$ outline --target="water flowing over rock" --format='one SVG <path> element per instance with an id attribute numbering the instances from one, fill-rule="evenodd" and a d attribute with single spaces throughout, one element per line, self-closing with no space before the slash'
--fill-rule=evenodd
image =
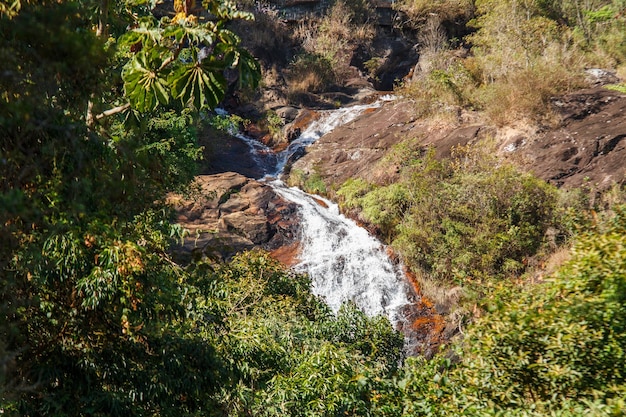
<path id="1" fill-rule="evenodd" d="M 338 206 L 328 200 L 311 196 L 296 188 L 287 188 L 281 181 L 276 181 L 271 184 L 277 192 L 286 199 L 297 204 L 301 217 L 301 245 L 300 262 L 295 266 L 296 270 L 307 273 L 312 279 L 314 293 L 323 297 L 329 306 L 336 312 L 345 301 L 352 301 L 369 315 L 385 314 L 394 322 L 403 321 L 402 309 L 411 302 L 409 298 L 410 289 L 404 276 L 401 266 L 392 262 L 386 252 L 384 246 L 364 229 L 358 226 L 351 220 L 340 214 Z"/>
<path id="2" fill-rule="evenodd" d="M 261 170 L 260 180 L 254 180 L 233 172 L 198 177 L 198 199 L 171 198 L 178 208 L 178 222 L 192 231 L 177 251 L 182 258 L 207 257 L 213 259 L 227 259 L 236 252 L 256 247 L 268 248 L 279 259 L 296 270 L 307 273 L 312 280 L 314 293 L 326 301 L 336 312 L 344 302 L 351 301 L 369 315 L 386 315 L 394 325 L 406 335 L 408 354 L 428 352 L 428 333 L 433 331 L 432 320 L 421 320 L 434 314 L 432 308 L 425 304 L 408 280 L 397 258 L 392 259 L 387 248 L 365 230 L 340 213 L 337 205 L 321 197 L 309 195 L 295 188 L 288 188 L 280 181 L 276 180 L 290 164 L 306 153 L 306 147 L 339 126 L 347 126 L 362 114 L 377 108 L 393 97 L 382 97 L 379 101 L 330 111 L 320 111 L 288 147 L 276 153 L 260 142 L 242 134 L 234 135 L 247 148 L 249 156 Z"/>

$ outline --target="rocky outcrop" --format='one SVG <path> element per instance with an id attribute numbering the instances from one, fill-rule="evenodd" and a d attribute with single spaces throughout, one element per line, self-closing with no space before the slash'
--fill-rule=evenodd
<path id="1" fill-rule="evenodd" d="M 330 192 L 348 179 L 358 177 L 373 183 L 388 184 L 395 180 L 398 172 L 387 164 L 377 163 L 398 143 L 407 139 L 413 139 L 417 145 L 434 147 L 437 157 L 449 156 L 453 147 L 475 142 L 484 137 L 494 137 L 499 145 L 498 152 L 502 157 L 510 160 L 522 168 L 559 187 L 572 188 L 583 185 L 602 191 L 616 183 L 625 183 L 626 176 L 626 94 L 598 87 L 581 91 L 553 99 L 553 106 L 561 121 L 554 127 L 525 129 L 508 127 L 497 129 L 477 122 L 468 117 L 463 120 L 445 123 L 415 119 L 413 106 L 410 102 L 399 100 L 364 114 L 355 120 L 323 137 L 307 149 L 306 154 L 292 165 L 292 172 L 320 175 Z"/>
<path id="2" fill-rule="evenodd" d="M 291 166 L 292 172 L 300 171 L 307 175 L 315 174 L 321 176 L 330 190 L 341 184 L 350 178 L 362 178 L 372 183 L 385 184 L 393 182 L 399 171 L 379 162 L 394 146 L 406 139 L 414 139 L 423 146 L 434 146 L 439 157 L 449 155 L 451 148 L 458 145 L 464 145 L 477 139 L 485 130 L 483 126 L 474 124 L 454 125 L 435 124 L 416 119 L 413 104 L 402 100 L 386 103 L 383 107 L 368 111 L 353 121 L 332 131 L 307 148 L 306 154 Z"/>
<path id="3" fill-rule="evenodd" d="M 558 127 L 540 133 L 535 136 L 519 136 L 505 146 L 505 150 L 522 157 L 519 162 L 527 169 L 549 182 L 561 187 L 573 188 L 583 185 L 601 192 L 615 183 L 624 183 L 626 176 L 626 103 L 626 95 L 618 92 L 601 88 L 595 88 L 578 92 L 554 99 L 553 105 L 560 115 L 562 121 Z"/>
<path id="4" fill-rule="evenodd" d="M 174 248 L 173 252 L 179 261 L 187 262 L 193 259 L 208 258 L 214 260 L 226 260 L 239 252 L 259 247 L 270 251 L 285 247 L 297 247 L 296 239 L 298 223 L 296 206 L 277 195 L 270 186 L 233 172 L 219 174 L 198 176 L 189 196 L 172 195 L 168 200 L 174 205 L 177 215 L 176 222 L 189 231 L 181 244 Z"/>

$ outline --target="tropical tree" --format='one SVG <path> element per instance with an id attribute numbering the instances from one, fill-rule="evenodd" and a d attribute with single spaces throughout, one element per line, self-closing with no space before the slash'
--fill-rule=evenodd
<path id="1" fill-rule="evenodd" d="M 199 110 L 213 107 L 224 97 L 231 72 L 241 85 L 254 85 L 259 77 L 257 64 L 238 44 L 239 38 L 225 27 L 230 19 L 252 18 L 227 2 L 204 2 L 201 8 L 188 1 L 157 18 L 147 1 L 105 1 L 95 2 L 66 1 L 3 2 L 0 11 L 0 161 L 2 175 L 0 179 L 0 308 L 2 312 L 0 326 L 0 409 L 22 415 L 126 415 L 183 414 L 217 409 L 210 397 L 222 369 L 210 343 L 181 331 L 189 313 L 187 273 L 167 256 L 167 247 L 179 231 L 169 224 L 169 213 L 163 201 L 168 190 L 184 188 L 193 175 L 200 150 L 196 143 L 195 126 Z"/>

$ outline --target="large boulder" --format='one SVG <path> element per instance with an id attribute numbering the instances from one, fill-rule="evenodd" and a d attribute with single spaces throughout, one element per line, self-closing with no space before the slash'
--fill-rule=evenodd
<path id="1" fill-rule="evenodd" d="M 177 223 L 184 227 L 188 232 L 183 241 L 172 250 L 180 262 L 187 262 L 193 259 L 206 258 L 214 260 L 228 260 L 236 253 L 254 248 L 262 248 L 268 250 L 275 250 L 284 246 L 293 246 L 296 241 L 298 224 L 297 207 L 276 194 L 271 186 L 233 172 L 227 172 L 220 174 L 198 176 L 187 196 L 175 195 L 170 196 L 169 201 L 175 207 Z"/>

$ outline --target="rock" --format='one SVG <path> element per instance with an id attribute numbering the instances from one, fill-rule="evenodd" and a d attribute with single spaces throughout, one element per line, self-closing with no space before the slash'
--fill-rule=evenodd
<path id="1" fill-rule="evenodd" d="M 268 242 L 270 237 L 268 226 L 268 222 L 265 216 L 257 215 L 253 215 L 243 212 L 236 212 L 221 217 L 218 224 L 219 230 L 229 233 L 234 233 L 245 237 L 255 244 L 260 244 Z"/>
<path id="2" fill-rule="evenodd" d="M 287 123 L 291 122 L 299 115 L 300 109 L 290 106 L 282 106 L 284 107 L 277 108 L 275 111 L 277 115 Z"/>
<path id="3" fill-rule="evenodd" d="M 292 169 L 301 171 L 307 174 L 317 173 L 321 176 L 329 190 L 333 190 L 350 178 L 362 178 L 369 182 L 380 184 L 387 184 L 397 178 L 398 172 L 379 162 L 396 144 L 406 139 L 415 138 L 418 145 L 435 147 L 437 154 L 441 156 L 449 155 L 451 147 L 459 145 L 464 145 L 477 139 L 481 133 L 481 125 L 459 126 L 452 124 L 445 126 L 434 126 L 425 122 L 415 120 L 413 105 L 408 101 L 396 100 L 385 104 L 381 108 L 370 110 L 348 124 L 337 128 L 307 148 L 305 155 L 298 155 L 299 159 L 292 162 Z"/>
<path id="4" fill-rule="evenodd" d="M 300 109 L 298 113 L 294 120 L 290 123 L 284 126 L 283 130 L 283 134 L 287 139 L 289 143 L 299 137 L 303 130 L 308 126 L 315 120 L 319 119 L 320 115 L 318 111 L 306 109 Z"/>
<path id="5" fill-rule="evenodd" d="M 585 70 L 587 82 L 596 87 L 603 86 L 609 84 L 614 84 L 619 82 L 620 80 L 615 73 L 604 69 L 596 68 L 593 68 Z"/>
<path id="6" fill-rule="evenodd" d="M 296 206 L 276 194 L 270 186 L 232 172 L 212 175 L 204 175 L 197 177 L 193 198 L 184 198 L 180 195 L 170 196 L 169 201 L 175 207 L 178 223 L 190 232 L 182 243 L 173 249 L 176 259 L 181 262 L 189 262 L 194 259 L 206 258 L 214 260 L 227 260 L 238 252 L 258 247 L 269 250 L 275 250 L 282 246 L 295 244 L 298 236 L 298 218 Z"/>
<path id="7" fill-rule="evenodd" d="M 399 172 L 388 164 L 379 163 L 382 157 L 389 153 L 392 147 L 403 140 L 412 139 L 415 147 L 434 147 L 437 158 L 449 157 L 454 146 L 465 146 L 487 137 L 496 138 L 500 156 L 511 161 L 524 170 L 532 172 L 539 177 L 560 187 L 572 188 L 584 185 L 602 192 L 613 184 L 626 182 L 626 120 L 626 94 L 598 87 L 554 98 L 552 102 L 555 110 L 561 116 L 561 124 L 552 128 L 521 128 L 509 127 L 497 128 L 478 123 L 469 114 L 450 122 L 415 120 L 412 103 L 401 100 L 396 100 L 364 114 L 346 125 L 337 128 L 307 148 L 305 155 L 292 163 L 292 169 L 309 174 L 319 174 L 326 185 L 332 199 L 334 191 L 349 178 L 361 178 L 369 182 L 384 185 L 396 180 Z"/>
<path id="8" fill-rule="evenodd" d="M 514 153 L 521 155 L 522 166 L 549 182 L 560 187 L 573 188 L 583 185 L 598 191 L 606 190 L 615 183 L 624 183 L 626 178 L 626 121 L 626 95 L 599 87 L 579 91 L 553 100 L 553 104 L 562 117 L 562 123 L 554 129 L 548 130 L 526 140 L 524 144 L 516 149 Z"/>

